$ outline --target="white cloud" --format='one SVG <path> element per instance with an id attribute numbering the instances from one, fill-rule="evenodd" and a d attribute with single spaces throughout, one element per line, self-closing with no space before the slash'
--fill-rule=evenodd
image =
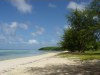
<path id="1" fill-rule="evenodd" d="M 45 29 L 42 27 L 36 26 L 36 32 L 32 32 L 33 37 L 34 36 L 41 35 L 44 33 Z"/>
<path id="2" fill-rule="evenodd" d="M 19 10 L 21 12 L 26 13 L 30 13 L 32 10 L 32 5 L 28 4 L 26 0 L 11 0 L 12 5 L 16 7 L 18 11 Z"/>
<path id="3" fill-rule="evenodd" d="M 49 2 L 48 7 L 54 8 L 58 7 L 54 4 L 50 3 Z"/>
<path id="4" fill-rule="evenodd" d="M 22 29 L 27 30 L 28 29 L 28 25 L 24 23 L 12 22 L 10 23 L 3 23 L 2 26 L 3 26 L 2 30 L 5 35 L 15 35 L 17 30 L 18 29 Z"/>
<path id="5" fill-rule="evenodd" d="M 19 28 L 27 30 L 28 29 L 28 25 L 24 23 L 14 22 L 12 22 L 10 26 L 10 23 L 9 25 L 11 29 L 15 29 Z"/>
<path id="6" fill-rule="evenodd" d="M 17 27 L 17 22 L 12 22 L 12 25 L 11 23 L 10 28 L 12 28 L 16 29 Z"/>
<path id="7" fill-rule="evenodd" d="M 86 3 L 85 5 L 85 3 L 81 3 L 79 4 L 73 1 L 72 1 L 68 4 L 67 8 L 75 10 L 76 9 L 80 10 L 84 10 L 85 8 Z"/>
<path id="8" fill-rule="evenodd" d="M 38 41 L 34 39 L 32 39 L 27 42 L 30 44 L 38 44 Z"/>
<path id="9" fill-rule="evenodd" d="M 28 29 L 28 25 L 23 23 L 19 24 L 20 26 L 20 28 L 27 30 Z"/>
<path id="10" fill-rule="evenodd" d="M 28 29 L 28 25 L 24 23 L 14 22 L 10 22 L 12 23 L 4 23 L 0 24 L 0 42 L 5 42 L 11 44 L 24 43 L 26 43 L 22 37 L 23 36 L 17 35 L 16 34 L 18 30 L 23 30 L 21 29 L 25 30 Z"/>
<path id="11" fill-rule="evenodd" d="M 2 30 L 5 35 L 14 35 L 16 31 L 18 26 L 17 22 L 13 22 L 9 24 L 7 23 L 3 23 L 2 26 L 3 26 Z"/>
<path id="12" fill-rule="evenodd" d="M 37 42 L 39 41 L 35 39 L 30 37 L 29 39 L 22 35 L 18 33 L 18 34 L 16 33 L 23 29 L 24 30 L 26 30 L 28 27 L 28 25 L 24 23 L 14 22 L 10 22 L 12 23 L 4 23 L 0 24 L 0 43 L 1 47 L 3 45 L 8 45 L 10 46 L 6 48 L 16 48 L 14 49 L 18 48 L 21 49 L 19 48 L 25 49 L 26 47 L 26 49 L 30 48 L 30 49 L 35 47 L 39 45 L 37 44 L 40 44 L 40 42 Z M 41 31 L 41 28 L 40 29 Z"/>
<path id="13" fill-rule="evenodd" d="M 3 34 L 4 33 L 0 34 L 0 44 L 5 44 L 3 43 L 10 44 L 19 44 L 20 43 L 25 44 L 25 43 L 24 39 L 20 36 L 17 36 L 5 35 Z"/>
<path id="14" fill-rule="evenodd" d="M 33 38 L 31 39 L 24 38 L 24 36 L 20 34 L 17 34 L 17 31 L 22 30 L 22 29 L 25 30 L 28 28 L 28 25 L 24 23 L 20 23 L 15 21 L 15 22 L 8 23 L 4 23 L 0 24 L 0 44 L 5 44 L 16 45 L 20 45 L 18 44 L 23 45 L 30 46 L 40 44 L 40 42 L 37 42 L 39 41 Z M 36 25 L 36 30 L 35 34 L 38 35 L 42 35 L 44 31 L 44 28 L 37 26 Z"/>

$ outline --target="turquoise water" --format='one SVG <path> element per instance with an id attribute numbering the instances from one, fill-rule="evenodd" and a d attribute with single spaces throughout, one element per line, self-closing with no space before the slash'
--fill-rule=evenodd
<path id="1" fill-rule="evenodd" d="M 3 60 L 12 59 L 17 58 L 30 56 L 34 56 L 46 53 L 44 51 L 34 50 L 0 50 L 0 61 Z"/>

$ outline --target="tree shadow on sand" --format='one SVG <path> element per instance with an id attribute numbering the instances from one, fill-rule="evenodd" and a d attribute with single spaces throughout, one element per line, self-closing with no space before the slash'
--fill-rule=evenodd
<path id="1" fill-rule="evenodd" d="M 29 68 L 28 73 L 29 71 L 30 75 L 100 75 L 100 61 L 97 62 L 92 64 L 87 62 L 88 63 L 84 63 L 81 65 L 64 65 L 66 64 L 61 65 L 57 65 L 55 66 L 56 65 L 51 65 L 50 67 L 50 65 L 43 68 L 35 67 L 33 67 Z"/>

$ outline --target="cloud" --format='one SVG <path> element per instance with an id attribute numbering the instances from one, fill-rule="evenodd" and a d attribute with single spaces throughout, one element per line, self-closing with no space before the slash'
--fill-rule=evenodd
<path id="1" fill-rule="evenodd" d="M 18 10 L 23 13 L 28 13 L 32 12 L 32 5 L 28 4 L 26 0 L 11 0 L 12 5 L 16 7 L 17 9 Z"/>
<path id="2" fill-rule="evenodd" d="M 12 48 L 17 49 L 30 49 L 34 48 L 38 46 L 38 44 L 40 44 L 40 42 L 37 42 L 39 41 L 35 39 L 30 37 L 28 39 L 24 34 L 22 35 L 23 32 L 21 31 L 20 33 L 20 30 L 25 30 L 25 32 L 27 28 L 28 30 L 28 25 L 24 23 L 17 22 L 15 21 L 16 22 L 6 23 L 0 23 L 0 48 L 4 48 L 5 50 L 5 48 L 12 49 Z M 37 27 L 40 31 L 43 31 L 40 26 L 39 28 Z M 37 33 L 40 34 L 42 33 Z M 5 47 L 6 46 L 8 47 Z"/>
<path id="3" fill-rule="evenodd" d="M 28 25 L 24 23 L 14 22 L 10 22 L 12 23 L 4 23 L 0 24 L 0 43 L 4 43 L 5 42 L 11 44 L 24 43 L 25 43 L 24 39 L 19 35 L 16 34 L 19 29 L 23 30 L 21 29 L 25 30 L 28 29 Z"/>
<path id="4" fill-rule="evenodd" d="M 12 25 L 11 23 L 10 28 L 16 29 L 17 27 L 17 22 L 12 22 Z"/>
<path id="5" fill-rule="evenodd" d="M 16 33 L 17 28 L 18 29 L 22 29 L 27 30 L 28 29 L 28 25 L 24 23 L 14 22 L 10 22 L 12 23 L 2 23 L 2 30 L 5 35 L 15 35 Z"/>
<path id="6" fill-rule="evenodd" d="M 18 24 L 20 25 L 20 28 L 27 30 L 28 29 L 28 25 L 23 23 Z"/>
<path id="7" fill-rule="evenodd" d="M 50 3 L 49 2 L 48 7 L 53 8 L 54 8 L 58 7 L 54 4 Z"/>
<path id="8" fill-rule="evenodd" d="M 34 36 L 41 35 L 44 33 L 45 29 L 42 27 L 36 26 L 36 32 L 32 32 L 33 37 Z"/>
<path id="9" fill-rule="evenodd" d="M 11 29 L 15 29 L 20 28 L 26 30 L 28 29 L 28 25 L 24 23 L 15 22 L 11 22 L 11 26 L 9 23 L 9 25 Z"/>
<path id="10" fill-rule="evenodd" d="M 5 35 L 14 35 L 17 29 L 18 24 L 16 23 L 18 22 L 13 22 L 9 24 L 8 23 L 4 23 L 3 22 L 2 27 L 3 25 L 2 30 Z"/>
<path id="11" fill-rule="evenodd" d="M 32 39 L 27 42 L 30 44 L 38 44 L 38 41 L 34 39 Z"/>
<path id="12" fill-rule="evenodd" d="M 67 8 L 75 10 L 76 9 L 80 10 L 84 10 L 85 8 L 86 3 L 85 5 L 85 3 L 81 3 L 79 4 L 73 1 L 72 1 L 68 4 Z"/>

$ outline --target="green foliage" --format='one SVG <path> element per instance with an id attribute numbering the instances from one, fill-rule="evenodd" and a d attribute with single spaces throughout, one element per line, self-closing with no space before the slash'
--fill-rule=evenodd
<path id="1" fill-rule="evenodd" d="M 99 15 L 100 18 L 100 0 L 93 0 L 90 4 L 88 8 L 94 12 L 94 14 Z"/>
<path id="2" fill-rule="evenodd" d="M 64 49 L 68 49 L 68 50 L 73 52 L 77 51 L 80 52 L 84 52 L 86 50 L 91 50 L 89 49 L 93 50 L 96 50 L 97 48 L 97 43 L 95 43 L 99 40 L 97 39 L 100 39 L 100 18 L 97 16 L 99 16 L 98 13 L 96 13 L 100 8 L 98 8 L 95 10 L 94 11 L 94 7 L 96 8 L 96 6 L 94 6 L 93 8 L 93 3 L 97 4 L 97 2 L 95 2 L 99 0 L 95 0 L 90 4 L 91 9 L 87 9 L 82 11 L 77 10 L 77 9 L 70 14 L 71 15 L 67 17 L 68 19 L 69 25 L 70 25 L 68 29 L 64 30 L 64 35 L 63 33 L 62 40 L 60 42 L 60 46 Z"/>
<path id="3" fill-rule="evenodd" d="M 98 41 L 100 41 L 100 0 L 93 0 L 90 4 L 88 8 L 87 8 L 91 13 L 92 11 L 93 16 L 94 14 L 94 19 L 98 28 L 95 32 L 98 38 Z"/>
<path id="4" fill-rule="evenodd" d="M 100 42 L 97 42 L 97 46 L 99 50 L 100 48 Z"/>
<path id="5" fill-rule="evenodd" d="M 67 29 L 69 30 L 64 30 L 64 34 L 62 38 L 62 41 L 60 41 L 60 44 L 63 49 L 67 49 L 74 52 L 74 51 L 78 49 L 77 46 L 78 48 L 77 44 L 78 46 L 77 42 L 76 38 L 77 40 L 77 36 L 76 33 L 71 29 Z"/>
<path id="6" fill-rule="evenodd" d="M 39 50 L 43 50 L 50 51 L 58 51 L 62 49 L 59 47 L 42 47 L 44 48 L 40 48 Z"/>
<path id="7" fill-rule="evenodd" d="M 82 54 L 78 53 L 62 53 L 57 56 L 59 56 L 65 58 L 70 58 L 83 60 L 88 60 L 99 59 L 100 61 L 100 50 L 95 51 L 89 50 L 91 51 L 85 51 L 85 53 L 80 53 Z"/>

